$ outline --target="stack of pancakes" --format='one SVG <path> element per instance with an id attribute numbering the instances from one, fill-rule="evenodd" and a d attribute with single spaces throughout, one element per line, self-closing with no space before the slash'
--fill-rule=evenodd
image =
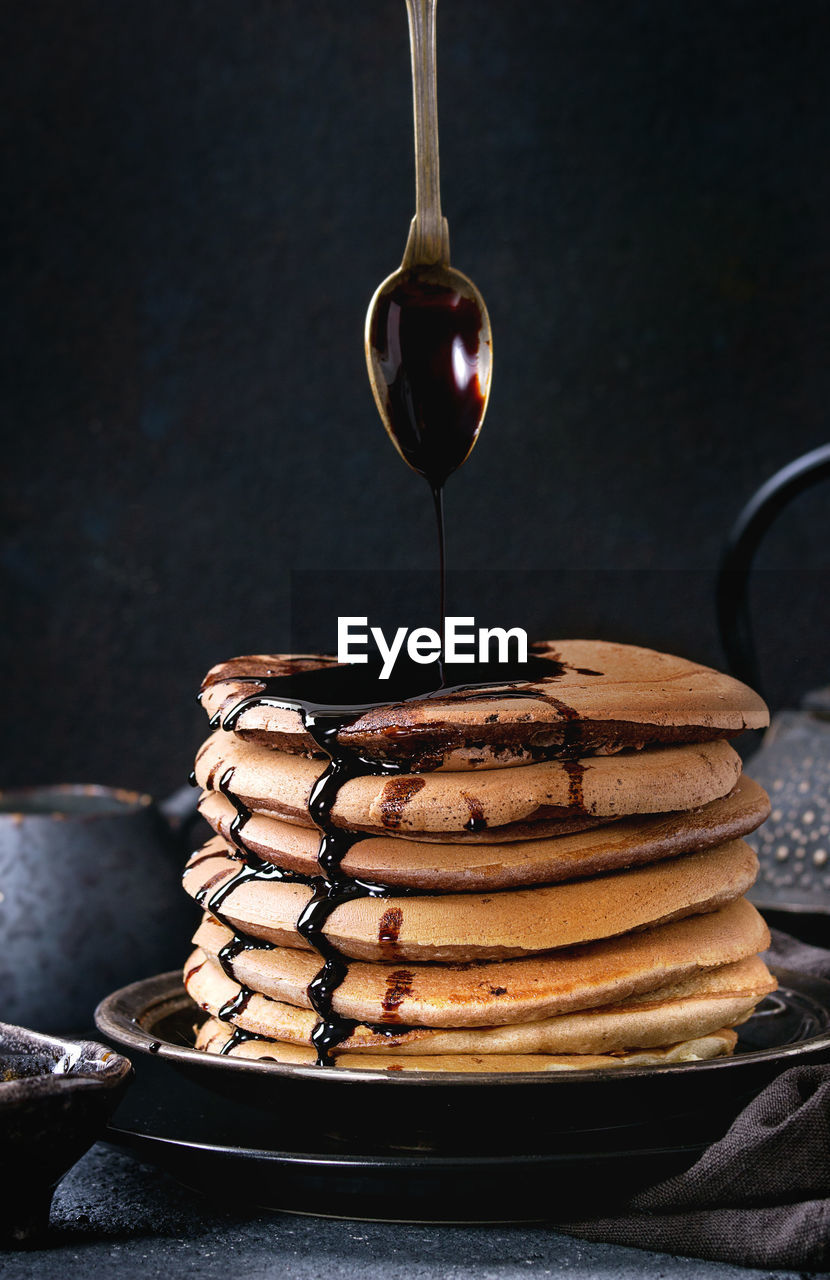
<path id="1" fill-rule="evenodd" d="M 364 896 L 340 903 L 325 922 L 326 939 L 349 964 L 332 1009 L 355 1026 L 335 1051 L 335 1065 L 389 1070 L 534 1071 L 691 1061 L 731 1053 L 738 1026 L 776 984 L 758 955 L 768 944 L 768 929 L 745 895 L 757 875 L 757 858 L 742 838 L 762 823 L 770 807 L 764 790 L 741 774 L 741 760 L 726 739 L 768 723 L 762 699 L 734 679 L 682 659 L 631 646 L 591 641 L 561 641 L 540 647 L 552 670 L 525 686 L 460 695 L 451 692 L 370 709 L 340 730 L 339 740 L 369 761 L 394 761 L 403 773 L 354 777 L 341 786 L 330 816 L 335 825 L 356 834 L 342 864 L 348 876 L 385 888 L 387 896 Z M 193 855 L 185 871 L 184 888 L 206 908 L 184 976 L 189 995 L 207 1015 L 196 1044 L 207 1051 L 293 1063 L 315 1063 L 312 1033 L 319 1022 L 307 990 L 323 961 L 295 929 L 312 894 L 320 837 L 308 811 L 312 788 L 327 764 L 297 711 L 252 701 L 235 719 L 233 733 L 217 726 L 198 752 L 194 776 L 202 789 L 201 812 L 216 834 Z M 258 687 L 257 678 L 330 665 L 332 659 L 259 656 L 228 661 L 208 673 L 201 699 L 215 725 Z M 284 879 L 267 874 L 273 864 L 288 873 Z"/>

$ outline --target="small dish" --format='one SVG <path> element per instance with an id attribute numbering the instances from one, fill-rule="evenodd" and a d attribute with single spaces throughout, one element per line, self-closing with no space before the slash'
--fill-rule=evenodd
<path id="1" fill-rule="evenodd" d="M 128 1059 L 99 1043 L 51 1037 L 10 1024 L 0 1023 L 0 1161 L 7 1174 L 0 1203 L 0 1244 L 11 1247 L 32 1243 L 46 1230 L 53 1193 L 61 1178 L 103 1132 L 107 1119 L 114 1110 L 133 1073 Z"/>

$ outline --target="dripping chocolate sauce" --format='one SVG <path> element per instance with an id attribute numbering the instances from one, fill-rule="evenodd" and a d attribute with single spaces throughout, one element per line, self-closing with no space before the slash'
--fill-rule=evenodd
<path id="1" fill-rule="evenodd" d="M 442 489 L 449 476 L 463 464 L 475 444 L 483 421 L 490 353 L 482 348 L 484 317 L 475 298 L 451 286 L 442 267 L 417 266 L 399 274 L 393 287 L 381 293 L 376 302 L 368 335 L 373 365 L 385 387 L 383 418 L 388 431 L 403 459 L 427 481 L 433 497 L 439 548 L 440 615 L 442 623 L 446 613 L 445 537 Z"/>
<path id="2" fill-rule="evenodd" d="M 444 269 L 418 266 L 400 274 L 393 287 L 382 292 L 375 305 L 369 337 L 374 366 L 381 372 L 386 389 L 385 416 L 395 443 L 406 462 L 436 490 L 464 462 L 479 435 L 485 402 L 484 362 L 490 357 L 482 351 L 481 341 L 484 319 L 477 301 L 448 283 Z"/>
<path id="3" fill-rule="evenodd" d="M 233 677 L 237 682 L 259 686 L 259 691 L 241 699 L 228 712 L 213 715 L 210 726 L 232 732 L 244 712 L 257 705 L 297 711 L 309 736 L 329 762 L 314 785 L 307 806 L 320 835 L 317 877 L 287 870 L 258 856 L 245 845 L 243 831 L 252 813 L 232 791 L 233 768 L 226 770 L 218 781 L 218 789 L 232 804 L 236 813 L 227 832 L 241 859 L 240 871 L 213 890 L 213 878 L 200 890 L 196 900 L 235 934 L 218 959 L 227 974 L 233 978 L 233 960 L 245 949 L 270 945 L 240 934 L 222 915 L 222 905 L 235 888 L 250 880 L 281 880 L 309 884 L 313 893 L 296 924 L 298 932 L 324 962 L 308 987 L 308 998 L 319 1019 L 311 1036 L 319 1066 L 331 1066 L 333 1050 L 352 1035 L 358 1022 L 338 1015 L 333 1008 L 334 994 L 348 973 L 348 961 L 326 936 L 326 923 L 339 905 L 361 897 L 403 897 L 406 892 L 355 878 L 343 870 L 343 861 L 351 845 L 363 837 L 334 825 L 331 815 L 340 789 L 347 781 L 366 774 L 388 776 L 407 773 L 408 764 L 370 759 L 339 741 L 340 730 L 373 708 L 436 696 L 460 698 L 502 698 L 538 696 L 523 686 L 562 673 L 565 668 L 556 658 L 531 655 L 526 663 L 464 664 L 464 682 L 444 684 L 437 688 L 423 665 L 400 664 L 389 680 L 380 682 L 377 664 L 334 666 L 277 676 L 262 674 Z M 253 993 L 243 985 L 238 993 L 219 1010 L 219 1020 L 231 1021 L 245 1009 Z M 401 910 L 394 908 L 384 914 L 381 942 L 393 948 L 402 920 Z M 371 1029 L 385 1035 L 400 1035 L 403 1027 L 380 1024 Z M 240 1041 L 232 1036 L 222 1051 L 227 1053 Z"/>
<path id="4" fill-rule="evenodd" d="M 253 1039 L 261 1039 L 255 1033 L 249 1032 L 235 1025 L 229 1038 L 219 1051 L 223 1055 L 228 1055 L 238 1045 Z"/>

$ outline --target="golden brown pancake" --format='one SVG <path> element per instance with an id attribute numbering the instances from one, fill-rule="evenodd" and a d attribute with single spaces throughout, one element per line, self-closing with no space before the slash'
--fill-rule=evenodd
<path id="1" fill-rule="evenodd" d="M 739 756 L 727 742 L 720 741 L 683 746 L 656 747 L 635 754 L 586 758 L 579 761 L 547 761 L 510 770 L 489 770 L 473 776 L 462 773 L 357 777 L 343 783 L 331 812 L 333 824 L 352 830 L 418 836 L 420 832 L 462 833 L 467 829 L 487 830 L 489 840 L 510 835 L 511 825 L 575 814 L 606 818 L 692 809 L 730 793 L 742 770 Z M 262 747 L 220 730 L 210 736 L 197 755 L 195 773 L 199 786 L 208 791 L 224 787 L 252 810 L 273 814 L 304 826 L 314 825 L 307 808 L 312 787 L 326 766 L 323 762 Z"/>
<path id="2" fill-rule="evenodd" d="M 533 1020 L 620 1001 L 691 977 L 700 972 L 751 957 L 769 945 L 769 934 L 762 917 L 744 898 L 718 910 L 616 938 L 523 959 L 450 965 L 400 964 L 353 962 L 332 1000 L 336 1015 L 373 1024 L 387 1023 L 436 1027 L 496 1025 Z M 313 952 L 284 947 L 265 949 L 246 948 L 225 961 L 228 976 L 238 983 L 281 1002 L 311 1009 L 307 988 L 320 967 L 320 957 Z M 218 921 L 205 916 L 194 937 L 194 944 L 214 962 L 235 936 Z"/>
<path id="3" fill-rule="evenodd" d="M 473 845 L 419 841 L 390 835 L 363 838 L 350 848 L 342 864 L 347 875 L 387 885 L 446 892 L 491 890 L 580 878 L 709 847 L 746 835 L 757 828 L 769 814 L 769 799 L 761 786 L 742 775 L 730 794 L 692 810 L 617 820 L 586 832 L 540 839 Z M 258 856 L 281 867 L 308 875 L 318 874 L 319 832 L 263 814 L 253 814 L 242 830 L 245 847 Z M 205 792 L 199 810 L 214 830 L 230 842 L 230 827 L 236 812 L 231 802 L 218 792 Z"/>
<path id="4" fill-rule="evenodd" d="M 361 1053 L 343 1053 L 334 1058 L 333 1067 L 391 1072 L 415 1072 L 432 1071 L 462 1073 L 500 1072 L 507 1073 L 609 1069 L 630 1066 L 649 1067 L 701 1061 L 732 1054 L 737 1038 L 732 1029 L 721 1029 L 709 1035 L 669 1047 L 594 1055 L 544 1055 L 540 1054 L 490 1055 L 406 1055 Z M 204 1023 L 197 1034 L 196 1047 L 211 1053 L 228 1052 L 229 1056 L 297 1065 L 314 1065 L 317 1054 L 308 1047 L 256 1038 L 248 1039 L 229 1047 L 229 1026 L 211 1017 Z"/>
<path id="5" fill-rule="evenodd" d="M 434 697 L 372 709 L 341 731 L 340 741 L 376 758 L 409 761 L 414 773 L 441 766 L 453 769 L 512 765 L 579 745 L 586 754 L 661 743 L 704 741 L 729 736 L 768 724 L 768 712 L 761 698 L 746 686 L 721 673 L 677 657 L 634 646 L 599 641 L 567 640 L 545 642 L 535 647 L 536 654 L 551 660 L 551 676 L 527 685 L 527 697 L 488 697 L 486 692 L 458 695 L 437 692 Z M 322 656 L 251 655 L 220 664 L 207 673 L 201 699 L 208 714 L 227 714 L 238 701 L 262 688 L 245 676 L 276 675 L 334 665 L 334 659 Z M 309 753 L 317 750 L 296 712 L 261 706 L 251 706 L 238 719 L 237 732 L 283 750 Z"/>
<path id="6" fill-rule="evenodd" d="M 639 994 L 617 1004 L 569 1012 L 538 1020 L 497 1026 L 453 1028 L 391 1027 L 383 1032 L 360 1023 L 337 1050 L 430 1054 L 592 1054 L 659 1047 L 699 1037 L 746 1020 L 758 1002 L 778 985 L 758 956 L 753 957 L 698 974 L 663 988 Z M 196 1004 L 214 1017 L 228 1008 L 227 1021 L 243 1030 L 268 1039 L 311 1046 L 318 1014 L 253 992 L 242 999 L 243 990 L 198 948 L 191 956 L 185 971 L 185 987 Z"/>
<path id="7" fill-rule="evenodd" d="M 755 853 L 740 839 L 712 849 L 590 879 L 530 889 L 502 891 L 491 895 L 465 894 L 356 899 L 337 906 L 326 923 L 326 937 L 347 957 L 371 960 L 459 961 L 517 957 L 613 936 L 682 917 L 714 910 L 741 896 L 754 882 L 758 865 Z M 191 858 L 184 876 L 184 888 L 208 910 L 218 912 L 235 930 L 284 946 L 307 947 L 294 926 L 311 895 L 309 886 L 281 881 L 246 880 L 227 892 L 220 905 L 210 899 L 239 872 L 243 864 L 229 855 L 222 840 L 215 837 Z"/>

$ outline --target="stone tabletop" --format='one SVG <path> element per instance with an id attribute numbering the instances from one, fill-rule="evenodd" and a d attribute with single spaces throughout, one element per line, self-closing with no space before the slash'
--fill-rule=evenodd
<path id="1" fill-rule="evenodd" d="M 197 1276 L 202 1280 L 225 1280 L 238 1276 L 248 1280 L 356 1280 L 363 1277 L 403 1280 L 512 1280 L 540 1277 L 633 1280 L 640 1277 L 695 1280 L 712 1278 L 806 1280 L 803 1273 L 761 1271 L 574 1240 L 542 1226 L 415 1226 L 318 1219 L 254 1210 L 248 1213 L 220 1209 L 124 1152 L 100 1143 L 66 1177 L 55 1196 L 49 1237 L 41 1249 L 0 1256 L 1 1280 L 93 1280 L 96 1275 L 154 1280 Z"/>

